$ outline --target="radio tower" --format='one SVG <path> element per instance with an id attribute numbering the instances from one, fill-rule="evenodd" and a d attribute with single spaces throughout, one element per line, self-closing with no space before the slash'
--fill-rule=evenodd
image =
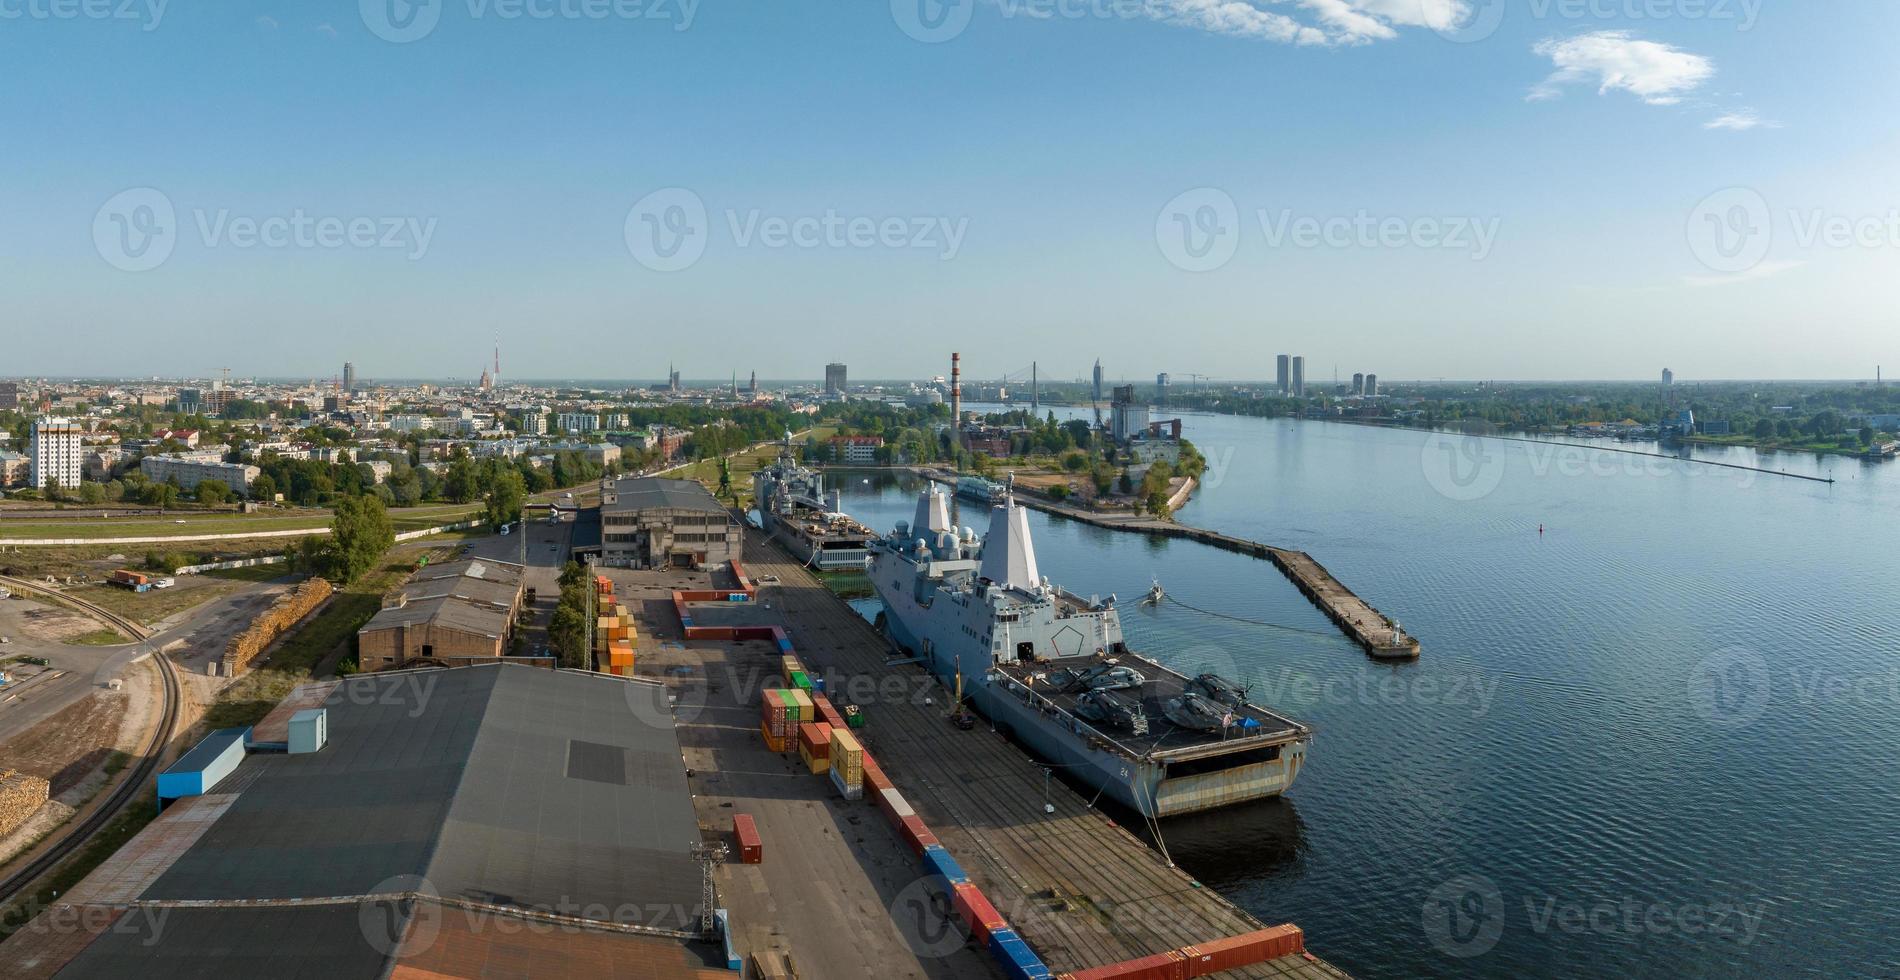
<path id="1" fill-rule="evenodd" d="M 493 370 L 491 375 L 493 386 L 498 388 L 500 383 L 499 354 L 499 340 L 497 336 L 495 342 L 494 353 Z"/>

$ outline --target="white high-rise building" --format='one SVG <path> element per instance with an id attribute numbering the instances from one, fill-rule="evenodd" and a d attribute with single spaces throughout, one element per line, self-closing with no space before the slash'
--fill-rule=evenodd
<path id="1" fill-rule="evenodd" d="M 31 486 L 42 489 L 55 479 L 61 488 L 73 489 L 83 481 L 83 428 L 73 420 L 45 415 L 35 422 L 31 435 L 32 453 Z"/>

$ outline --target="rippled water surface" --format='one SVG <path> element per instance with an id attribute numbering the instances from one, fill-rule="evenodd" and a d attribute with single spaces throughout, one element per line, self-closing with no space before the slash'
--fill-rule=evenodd
<path id="1" fill-rule="evenodd" d="M 1900 546 L 1900 465 L 1734 450 L 1699 453 L 1697 458 L 1836 479 L 1832 484 L 1606 451 L 1659 447 L 1602 443 L 1563 447 L 1336 424 L 1192 415 L 1187 433 L 1211 461 L 1208 483 L 1180 520 L 1311 553 L 1356 591 L 1423 639 L 1423 659 L 1398 666 L 1372 663 L 1269 565 L 1195 544 L 1156 540 L 1034 515 L 1042 572 L 1079 593 L 1118 593 L 1130 643 L 1182 669 L 1218 669 L 1252 685 L 1254 697 L 1317 728 L 1308 764 L 1287 798 L 1163 825 L 1167 849 L 1190 872 L 1266 920 L 1299 922 L 1316 951 L 1361 976 L 1900 976 Z M 882 530 L 909 516 L 915 484 L 853 477 L 846 508 Z M 1268 625 L 1240 623 L 1179 606 L 1135 608 L 1153 579 L 1190 606 Z"/>

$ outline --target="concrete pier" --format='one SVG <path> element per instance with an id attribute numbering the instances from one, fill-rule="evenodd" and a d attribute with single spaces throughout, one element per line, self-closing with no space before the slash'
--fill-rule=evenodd
<path id="1" fill-rule="evenodd" d="M 1420 656 L 1420 640 L 1400 630 L 1389 619 L 1338 580 L 1314 558 L 1305 552 L 1278 548 L 1210 530 L 1152 517 L 1123 512 L 1101 512 L 1050 500 L 1034 493 L 1017 493 L 1017 504 L 1101 528 L 1190 540 L 1268 561 L 1283 574 L 1345 633 L 1374 658 L 1385 660 L 1410 660 Z M 919 475 L 954 487 L 954 475 L 935 469 L 919 469 Z"/>
<path id="2" fill-rule="evenodd" d="M 897 683 L 866 704 L 865 747 L 990 899 L 1052 969 L 1060 973 L 1105 966 L 1260 929 L 1265 924 L 1178 869 L 1060 779 L 1051 780 L 1019 747 L 983 726 L 963 732 L 951 724 L 947 713 L 954 697 L 916 666 L 887 666 L 887 644 L 866 621 L 761 533 L 747 529 L 746 569 L 758 581 L 777 581 L 761 588 L 760 599 L 784 617 L 805 666 L 833 679 L 860 677 Z M 1348 975 L 1308 952 L 1216 974 L 1221 978 L 1280 978 L 1284 980 L 1341 980 Z M 1297 920 L 1297 910 L 1287 909 L 1275 921 Z M 776 661 L 759 643 L 761 665 Z M 883 915 L 885 910 L 870 908 L 863 915 Z"/>

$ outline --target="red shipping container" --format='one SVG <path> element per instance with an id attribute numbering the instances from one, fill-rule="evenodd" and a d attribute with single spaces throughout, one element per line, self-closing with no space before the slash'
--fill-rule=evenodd
<path id="1" fill-rule="evenodd" d="M 740 856 L 740 863 L 757 864 L 762 862 L 762 844 L 752 817 L 746 814 L 735 814 L 734 819 L 734 832 Z"/>
<path id="2" fill-rule="evenodd" d="M 804 722 L 799 725 L 799 734 L 800 746 L 814 756 L 820 758 L 828 758 L 832 726 L 822 722 Z"/>
<path id="3" fill-rule="evenodd" d="M 991 932 L 1008 927 L 1008 923 L 974 884 L 963 883 L 954 886 L 953 902 L 960 916 L 973 934 L 987 947 Z"/>
<path id="4" fill-rule="evenodd" d="M 1189 976 L 1186 956 L 1177 950 L 1161 954 L 1061 975 L 1066 980 L 1183 980 Z"/>
<path id="5" fill-rule="evenodd" d="M 900 835 L 920 859 L 927 844 L 940 843 L 921 818 L 913 815 L 902 819 L 898 827 Z"/>
<path id="6" fill-rule="evenodd" d="M 1303 933 L 1298 926 L 1287 924 L 1181 948 L 1180 952 L 1188 958 L 1188 977 L 1192 978 L 1250 965 L 1287 955 L 1300 953 L 1304 950 Z"/>

